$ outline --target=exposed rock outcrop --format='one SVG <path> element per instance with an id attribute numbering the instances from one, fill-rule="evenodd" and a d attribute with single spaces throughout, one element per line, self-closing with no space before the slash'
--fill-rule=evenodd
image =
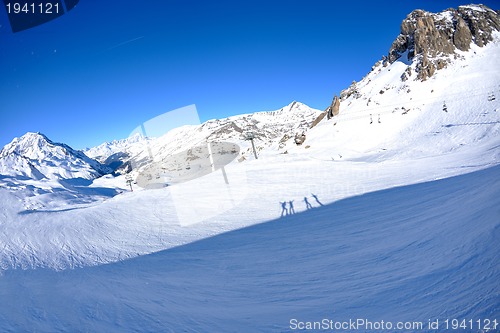
<path id="1" fill-rule="evenodd" d="M 456 30 L 453 36 L 453 43 L 458 49 L 462 51 L 466 51 L 469 50 L 471 42 L 472 42 L 472 35 L 470 30 L 465 21 L 460 17 L 457 19 Z"/>
<path id="2" fill-rule="evenodd" d="M 390 64 L 402 57 L 406 57 L 405 61 L 416 61 L 415 69 L 417 73 L 417 79 L 424 80 L 433 75 L 435 71 L 445 67 L 450 60 L 450 56 L 455 56 L 457 50 L 468 51 L 472 42 L 481 47 L 493 40 L 493 31 L 500 31 L 500 13 L 482 5 L 470 5 L 468 6 L 461 6 L 457 9 L 449 9 L 437 14 L 431 13 L 421 10 L 416 10 L 409 14 L 406 19 L 402 22 L 400 34 L 393 43 L 389 51 L 388 60 Z M 407 79 L 408 75 L 402 79 Z"/>
<path id="3" fill-rule="evenodd" d="M 355 98 L 359 98 L 360 96 L 360 94 L 357 87 L 357 82 L 355 81 L 353 81 L 350 86 L 346 89 L 342 90 L 340 94 L 340 100 L 343 101 L 352 96 Z"/>
<path id="4" fill-rule="evenodd" d="M 294 141 L 296 144 L 297 145 L 301 146 L 306 139 L 306 136 L 304 132 L 300 133 L 302 134 L 296 133 L 295 136 Z"/>
<path id="5" fill-rule="evenodd" d="M 335 95 L 330 106 L 327 107 L 324 112 L 319 115 L 312 123 L 310 127 L 311 128 L 315 127 L 318 123 L 320 123 L 326 116 L 328 120 L 339 114 L 340 104 L 340 98 Z"/>
<path id="6" fill-rule="evenodd" d="M 340 102 L 339 98 L 335 95 L 330 106 L 329 107 L 327 113 L 328 117 L 326 118 L 330 119 L 334 116 L 338 115 L 340 106 Z"/>
<path id="7" fill-rule="evenodd" d="M 310 127 L 311 128 L 315 127 L 318 124 L 324 119 L 328 111 L 328 109 L 326 110 L 317 117 L 312 123 Z"/>

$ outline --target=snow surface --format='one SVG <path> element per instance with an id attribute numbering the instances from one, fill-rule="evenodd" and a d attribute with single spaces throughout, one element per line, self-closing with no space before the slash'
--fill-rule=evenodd
<path id="1" fill-rule="evenodd" d="M 451 318 L 499 318 L 498 278 L 500 274 L 498 263 L 499 244 L 500 170 L 498 166 L 481 171 L 446 179 L 374 192 L 337 201 L 320 207 L 311 199 L 314 209 L 210 238 L 176 248 L 106 265 L 57 272 L 47 269 L 5 271 L 0 281 L 0 294 L 3 301 L 0 306 L 0 325 L 3 331 L 74 331 L 111 332 L 128 331 L 203 332 L 207 331 L 248 332 L 288 331 L 290 320 L 312 321 L 327 318 L 342 320 L 353 318 L 392 321 L 422 321 Z M 118 233 L 103 242 L 119 243 Z M 283 193 L 282 199 L 295 197 Z M 159 238 L 161 231 L 152 231 Z"/>
<path id="2" fill-rule="evenodd" d="M 399 79 L 409 65 L 398 61 L 387 67 L 377 66 L 357 85 L 359 96 L 342 101 L 339 115 L 308 130 L 306 141 L 299 147 L 289 140 L 280 148 L 276 119 L 295 118 L 283 126 L 293 132 L 304 127 L 296 124 L 318 113 L 299 103 L 271 113 L 237 116 L 173 130 L 150 144 L 160 156 L 167 156 L 206 139 L 207 134 L 249 146 L 242 139 L 220 130 L 235 120 L 250 124 L 257 120 L 267 130 L 257 161 L 247 154 L 245 162 L 234 161 L 222 169 L 195 180 L 159 189 L 128 191 L 125 176 L 84 179 L 37 178 L 26 172 L 0 175 L 0 330 L 8 332 L 32 331 L 43 332 L 63 331 L 270 332 L 290 332 L 290 320 L 313 321 L 328 318 L 338 320 L 365 318 L 370 320 L 419 321 L 454 319 L 499 319 L 500 188 L 499 36 L 484 48 L 474 47 L 425 82 Z M 188 215 L 205 217 L 190 223 L 182 223 Z M 282 203 L 289 211 L 292 202 L 295 213 L 286 215 Z M 148 155 L 138 148 L 131 156 Z"/>
<path id="3" fill-rule="evenodd" d="M 465 8 L 475 11 L 484 12 L 486 12 L 487 10 L 494 11 L 490 9 L 486 9 L 481 7 L 477 5 L 463 5 L 465 6 L 460 6 L 458 7 Z"/>

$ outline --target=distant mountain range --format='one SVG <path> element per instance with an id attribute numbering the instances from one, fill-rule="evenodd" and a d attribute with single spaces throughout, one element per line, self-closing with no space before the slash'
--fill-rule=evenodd
<path id="1" fill-rule="evenodd" d="M 174 153 L 186 150 L 199 143 L 210 141 L 229 141 L 238 143 L 242 148 L 240 159 L 242 161 L 253 155 L 250 145 L 244 138 L 246 133 L 254 133 L 258 153 L 271 149 L 278 149 L 293 140 L 295 134 L 307 131 L 313 121 L 323 111 L 316 110 L 298 102 L 293 102 L 279 110 L 242 115 L 208 121 L 198 126 L 185 126 L 174 130 L 159 138 L 145 138 L 138 134 L 125 139 L 105 143 L 93 148 L 77 151 L 64 144 L 53 142 L 41 133 L 28 133 L 5 146 L 0 153 L 0 173 L 4 175 L 27 177 L 37 179 L 66 179 L 73 178 L 94 179 L 106 174 L 114 172 L 122 174 L 144 166 L 150 159 L 149 152 L 153 153 L 155 159 L 163 159 Z"/>
<path id="2" fill-rule="evenodd" d="M 128 139 L 103 144 L 97 147 L 86 150 L 85 154 L 114 169 L 119 173 L 126 173 L 143 166 L 152 158 L 156 160 L 161 160 L 171 155 L 188 149 L 201 143 L 223 141 L 229 141 L 237 144 L 241 147 L 240 162 L 253 156 L 250 142 L 245 140 L 245 135 L 251 133 L 255 138 L 256 149 L 259 154 L 269 151 L 278 151 L 288 143 L 292 142 L 296 134 L 307 131 L 313 122 L 322 112 L 295 101 L 278 110 L 260 112 L 235 116 L 227 118 L 210 120 L 198 126 L 185 126 L 172 130 L 163 137 L 146 139 L 136 135 Z M 149 156 L 150 152 L 154 156 Z"/>

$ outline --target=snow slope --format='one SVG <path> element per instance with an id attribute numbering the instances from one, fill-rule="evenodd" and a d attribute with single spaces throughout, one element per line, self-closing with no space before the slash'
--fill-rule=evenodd
<path id="1" fill-rule="evenodd" d="M 403 81 L 400 76 L 412 65 L 397 61 L 385 68 L 382 63 L 378 63 L 366 77 L 355 85 L 356 94 L 351 95 L 340 103 L 340 115 L 329 121 L 325 120 L 308 132 L 308 138 L 302 147 L 295 147 L 291 143 L 287 148 L 289 153 L 300 151 L 307 145 L 311 154 L 322 159 L 338 159 L 340 154 L 343 158 L 354 160 L 358 158 L 366 160 L 369 155 L 375 160 L 411 159 L 446 154 L 470 148 L 478 144 L 488 144 L 493 149 L 500 144 L 500 83 L 500 71 L 497 65 L 500 61 L 500 33 L 496 32 L 494 41 L 483 48 L 471 44 L 471 52 L 459 52 L 461 57 L 426 81 L 412 80 Z M 498 160 L 498 150 L 492 151 L 491 161 Z"/>

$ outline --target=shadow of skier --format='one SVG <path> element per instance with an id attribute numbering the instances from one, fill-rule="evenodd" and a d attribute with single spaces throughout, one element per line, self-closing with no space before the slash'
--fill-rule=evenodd
<path id="1" fill-rule="evenodd" d="M 317 196 L 318 195 L 312 194 L 311 194 L 312 196 L 315 200 L 320 206 L 324 206 L 319 200 Z"/>
<path id="2" fill-rule="evenodd" d="M 307 198 L 308 197 L 304 197 L 304 198 L 303 202 L 304 201 L 306 205 L 306 209 L 308 210 L 313 208 L 311 204 L 309 202 Z"/>
<path id="3" fill-rule="evenodd" d="M 289 202 L 289 212 L 290 216 L 291 214 L 295 214 L 295 212 L 293 204 L 293 200 L 292 200 L 290 201 Z"/>
<path id="4" fill-rule="evenodd" d="M 281 217 L 287 216 L 288 214 L 287 203 L 285 200 L 284 202 L 280 202 L 282 210 L 281 213 Z"/>

